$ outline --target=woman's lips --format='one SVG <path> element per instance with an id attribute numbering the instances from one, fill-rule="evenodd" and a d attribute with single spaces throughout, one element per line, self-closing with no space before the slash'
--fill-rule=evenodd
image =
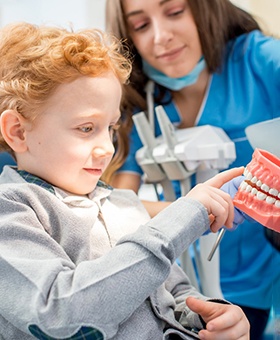
<path id="1" fill-rule="evenodd" d="M 176 59 L 181 53 L 184 49 L 184 47 L 179 47 L 181 48 L 177 48 L 165 53 L 161 54 L 157 56 L 157 59 L 170 61 L 171 60 Z"/>

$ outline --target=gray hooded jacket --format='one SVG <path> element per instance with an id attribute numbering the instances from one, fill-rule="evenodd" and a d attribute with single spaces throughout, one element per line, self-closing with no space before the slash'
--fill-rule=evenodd
<path id="1" fill-rule="evenodd" d="M 177 321 L 184 310 L 184 318 L 189 328 L 203 328 L 199 316 L 184 307 L 186 296 L 196 296 L 206 300 L 190 284 L 189 280 L 180 268 L 174 262 L 185 249 L 209 228 L 208 216 L 206 210 L 199 202 L 185 198 L 181 198 L 151 220 L 138 198 L 132 191 L 111 189 L 98 186 L 89 197 L 75 197 L 56 189 L 54 194 L 36 184 L 27 183 L 13 168 L 6 166 L 0 177 L 0 334 L 0 339 L 11 340 L 25 340 L 34 339 L 29 330 L 30 325 L 36 325 L 47 335 L 58 339 L 70 337 L 83 326 L 91 327 L 99 330 L 105 339 L 142 340 L 172 339 L 169 334 L 180 334 L 182 339 L 191 339 L 194 334 Z"/>

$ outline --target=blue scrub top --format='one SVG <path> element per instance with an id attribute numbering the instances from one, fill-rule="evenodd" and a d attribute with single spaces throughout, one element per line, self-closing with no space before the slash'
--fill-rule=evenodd
<path id="1" fill-rule="evenodd" d="M 251 161 L 253 151 L 245 135 L 245 128 L 255 123 L 275 118 L 280 116 L 280 40 L 265 36 L 259 31 L 255 31 L 242 35 L 228 44 L 223 67 L 221 71 L 213 74 L 205 102 L 200 116 L 197 125 L 204 125 L 208 124 L 222 128 L 235 144 L 237 157 L 230 167 L 245 165 Z M 246 221 L 233 232 L 226 232 L 220 245 L 220 268 L 221 288 L 226 299 L 234 303 L 255 308 L 269 309 L 272 304 L 272 290 L 280 287 L 280 253 L 275 250 L 266 239 L 264 233 L 264 227 L 259 224 Z M 133 127 L 130 144 L 130 152 L 128 157 L 119 172 L 127 171 L 141 174 L 143 173 L 135 158 L 135 154 L 142 144 L 135 128 Z M 175 124 L 180 123 L 180 116 L 171 100 L 164 108 L 171 121 Z M 160 135 L 160 129 L 155 115 L 155 136 Z"/>
<path id="2" fill-rule="evenodd" d="M 11 155 L 6 152 L 0 152 L 0 174 L 2 171 L 4 166 L 7 165 L 14 165 L 16 164 L 14 160 Z"/>

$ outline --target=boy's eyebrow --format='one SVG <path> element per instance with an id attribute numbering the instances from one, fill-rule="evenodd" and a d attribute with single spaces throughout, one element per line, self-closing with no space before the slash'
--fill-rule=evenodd
<path id="1" fill-rule="evenodd" d="M 132 16 L 143 13 L 143 10 L 134 10 L 136 11 L 132 11 L 126 14 L 125 17 L 127 19 Z M 166 3 L 174 0 L 161 0 L 159 3 L 160 7 L 161 6 Z"/>
<path id="2" fill-rule="evenodd" d="M 97 112 L 91 113 L 93 112 L 86 113 L 77 117 L 73 117 L 72 122 L 73 123 L 81 121 L 79 120 L 92 119 L 96 120 L 101 118 L 104 114 L 104 112 L 100 111 L 101 112 Z M 119 121 L 121 117 L 121 114 L 119 110 L 114 117 L 111 119 L 114 121 Z"/>

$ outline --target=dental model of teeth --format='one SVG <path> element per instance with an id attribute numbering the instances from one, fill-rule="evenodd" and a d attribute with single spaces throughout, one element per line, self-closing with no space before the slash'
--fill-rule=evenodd
<path id="1" fill-rule="evenodd" d="M 274 230 L 280 233 L 280 159 L 268 152 L 260 149 L 255 149 L 252 160 L 245 169 L 244 174 L 245 179 L 240 185 L 238 191 L 235 196 L 233 201 L 235 206 L 266 227 Z"/>

